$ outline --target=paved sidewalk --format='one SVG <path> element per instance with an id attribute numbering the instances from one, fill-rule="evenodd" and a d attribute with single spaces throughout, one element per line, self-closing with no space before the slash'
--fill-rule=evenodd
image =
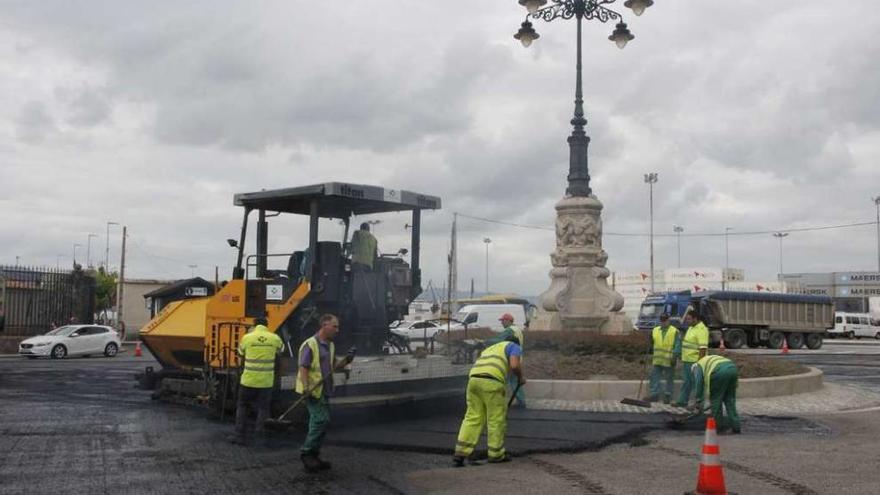
<path id="1" fill-rule="evenodd" d="M 876 407 L 880 407 L 880 393 L 875 392 L 855 385 L 845 385 L 826 382 L 821 390 L 807 393 L 767 398 L 744 398 L 737 401 L 738 411 L 743 414 L 777 416 L 837 413 Z M 618 412 L 650 414 L 655 413 L 683 413 L 684 409 L 658 403 L 653 403 L 651 409 L 622 404 L 618 401 L 606 400 L 582 401 L 552 400 L 529 400 L 529 409 L 540 409 L 613 413 Z"/>

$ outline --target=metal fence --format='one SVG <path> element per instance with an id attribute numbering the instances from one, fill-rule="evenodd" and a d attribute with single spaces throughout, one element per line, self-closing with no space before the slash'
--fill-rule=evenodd
<path id="1" fill-rule="evenodd" d="M 14 266 L 0 266 L 0 353 L 15 352 L 20 341 L 31 336 L 43 334 L 52 328 L 75 321 L 79 323 L 93 323 L 95 307 L 96 279 L 82 270 L 69 270 Z"/>

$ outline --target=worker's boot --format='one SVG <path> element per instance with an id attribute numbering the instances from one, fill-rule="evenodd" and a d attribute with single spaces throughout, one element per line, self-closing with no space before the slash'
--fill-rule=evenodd
<path id="1" fill-rule="evenodd" d="M 462 456 L 454 456 L 453 459 L 453 467 L 462 467 L 464 466 L 465 458 Z"/>
<path id="2" fill-rule="evenodd" d="M 309 453 L 304 453 L 300 456 L 306 471 L 312 473 L 317 472 L 321 470 L 321 466 L 320 462 L 315 454 Z"/>
<path id="3" fill-rule="evenodd" d="M 499 457 L 489 457 L 488 459 L 488 463 L 502 463 L 509 462 L 512 460 L 510 456 L 506 453 L 505 454 Z"/>
<path id="4" fill-rule="evenodd" d="M 331 469 L 332 465 L 327 461 L 323 460 L 316 456 L 317 461 L 319 470 L 327 470 Z"/>

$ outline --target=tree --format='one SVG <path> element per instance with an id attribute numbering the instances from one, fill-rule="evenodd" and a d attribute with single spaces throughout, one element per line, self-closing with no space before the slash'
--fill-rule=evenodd
<path id="1" fill-rule="evenodd" d="M 104 267 L 99 267 L 95 274 L 96 282 L 96 313 L 103 313 L 112 308 L 115 299 L 118 276 L 116 272 L 107 273 Z"/>

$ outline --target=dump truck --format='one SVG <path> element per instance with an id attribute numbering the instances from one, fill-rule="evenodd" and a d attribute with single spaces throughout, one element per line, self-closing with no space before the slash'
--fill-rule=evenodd
<path id="1" fill-rule="evenodd" d="M 690 310 L 696 310 L 710 331 L 710 342 L 717 346 L 722 340 L 727 348 L 756 347 L 764 346 L 778 350 L 787 342 L 789 348 L 796 349 L 806 346 L 810 349 L 819 349 L 822 345 L 825 332 L 834 326 L 834 305 L 831 297 L 793 294 L 781 294 L 729 291 L 680 291 L 650 294 L 642 304 L 636 326 L 643 331 L 649 331 L 659 324 L 659 316 L 664 313 L 669 314 L 671 323 L 685 331 L 684 315 Z"/>
<path id="2" fill-rule="evenodd" d="M 266 317 L 269 329 L 283 338 L 291 359 L 302 342 L 316 332 L 321 314 L 330 313 L 339 317 L 340 327 L 337 348 L 357 347 L 361 354 L 379 353 L 395 337 L 389 330 L 389 323 L 403 318 L 412 300 L 421 293 L 420 240 L 422 210 L 439 210 L 442 201 L 437 197 L 403 190 L 338 182 L 238 194 L 234 195 L 234 204 L 244 209 L 239 238 L 225 241 L 237 252 L 231 279 L 210 296 L 182 298 L 167 304 L 139 332 L 139 338 L 162 366 L 161 371 L 149 368 L 136 376 L 142 388 L 157 390 L 156 394 L 203 398 L 214 408 L 222 411 L 234 404 L 241 362 L 236 350 L 241 339 L 258 317 Z M 411 213 L 405 220 L 410 234 L 410 247 L 379 255 L 370 270 L 352 266 L 350 251 L 350 225 L 353 217 L 398 212 Z M 269 252 L 269 245 L 283 245 L 281 241 L 270 244 L 269 221 L 286 214 L 308 217 L 308 231 L 300 237 L 305 242 L 299 246 L 286 246 L 282 252 Z M 254 212 L 257 216 L 254 248 L 249 255 L 247 250 L 248 226 Z M 319 231 L 322 219 L 340 222 L 342 226 Z M 279 238 L 289 239 L 288 224 L 278 227 Z M 280 387 L 283 370 L 278 371 L 275 389 Z"/>

